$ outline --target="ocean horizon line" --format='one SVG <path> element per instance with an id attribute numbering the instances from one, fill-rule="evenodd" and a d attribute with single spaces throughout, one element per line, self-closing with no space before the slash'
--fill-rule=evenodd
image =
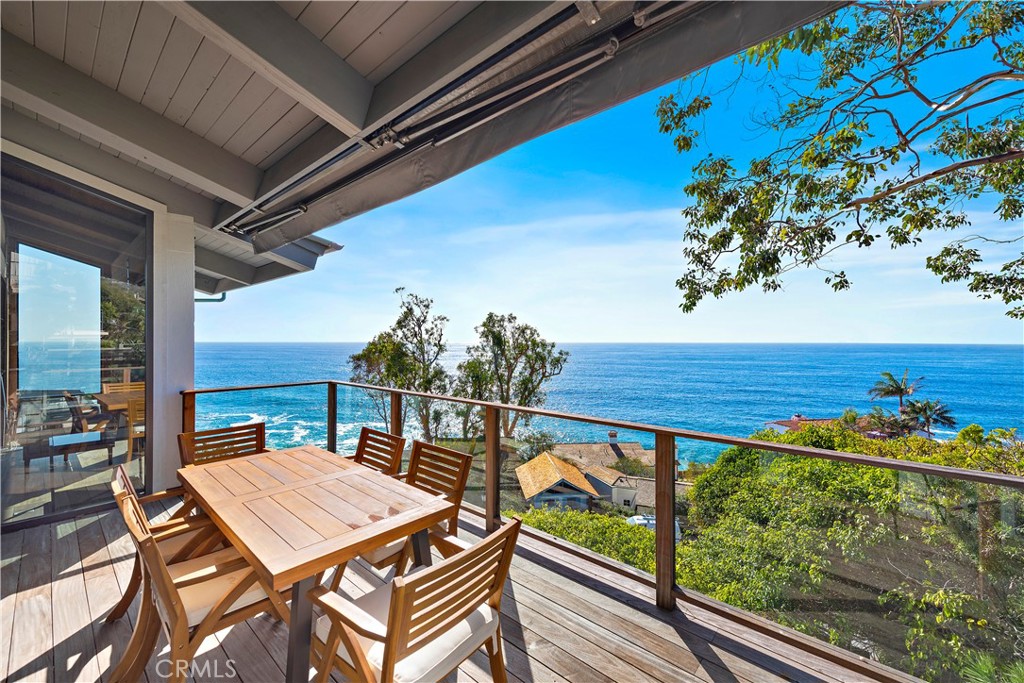
<path id="1" fill-rule="evenodd" d="M 859 347 L 874 346 L 977 347 L 985 347 L 1024 348 L 1024 344 L 981 342 L 915 342 L 911 341 L 889 342 L 786 342 L 760 341 L 692 342 L 669 342 L 649 341 L 645 342 L 623 341 L 610 342 L 606 341 L 554 341 L 560 345 L 589 346 L 855 346 Z M 233 344 L 270 345 L 291 344 L 314 345 L 341 345 L 366 344 L 369 340 L 322 341 L 281 340 L 277 341 L 257 340 L 196 340 L 195 344 Z M 449 346 L 468 346 L 478 342 L 450 341 Z"/>

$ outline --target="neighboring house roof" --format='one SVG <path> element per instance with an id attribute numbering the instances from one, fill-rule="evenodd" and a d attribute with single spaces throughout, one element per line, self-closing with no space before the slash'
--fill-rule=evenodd
<path id="1" fill-rule="evenodd" d="M 579 469 L 546 451 L 516 468 L 515 472 L 519 481 L 524 497 L 528 500 L 560 483 L 564 483 L 592 496 L 599 497 L 597 492 Z"/>
<path id="2" fill-rule="evenodd" d="M 574 443 L 558 444 L 552 447 L 551 453 L 557 457 L 564 459 L 581 468 L 588 469 L 598 466 L 607 468 L 623 457 L 637 458 L 649 466 L 654 466 L 655 460 L 655 451 L 646 449 L 638 442 L 620 442 L 616 444 L 605 442 L 597 443 Z"/>
<path id="3" fill-rule="evenodd" d="M 770 425 L 776 425 L 784 427 L 789 431 L 796 431 L 809 424 L 825 425 L 836 422 L 837 418 L 808 418 L 796 413 L 790 419 L 774 421 L 766 423 Z"/>
<path id="4" fill-rule="evenodd" d="M 655 505 L 655 479 L 651 478 L 641 477 L 624 476 L 620 485 L 624 485 L 632 488 L 636 490 L 633 500 L 633 505 L 639 507 L 648 507 L 653 508 Z M 689 482 L 675 481 L 675 495 L 680 495 L 685 494 L 693 485 Z"/>
<path id="5" fill-rule="evenodd" d="M 585 475 L 590 475 L 606 484 L 613 487 L 619 479 L 624 477 L 623 473 L 611 468 L 598 465 L 587 467 L 584 471 Z"/>

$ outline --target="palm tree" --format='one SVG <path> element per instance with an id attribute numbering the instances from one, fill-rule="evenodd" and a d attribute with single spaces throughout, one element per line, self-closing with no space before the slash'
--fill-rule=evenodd
<path id="1" fill-rule="evenodd" d="M 878 406 L 874 406 L 871 412 L 866 416 L 868 424 L 874 431 L 884 434 L 888 438 L 892 438 L 904 436 L 908 430 L 907 422 L 902 415 L 897 415 Z"/>
<path id="2" fill-rule="evenodd" d="M 911 395 L 920 388 L 924 378 L 923 376 L 908 382 L 908 375 L 908 368 L 900 381 L 890 372 L 881 372 L 882 380 L 878 381 L 868 392 L 872 400 L 883 398 L 897 397 L 899 401 L 899 410 L 902 415 L 904 408 L 904 397 Z"/>
<path id="3" fill-rule="evenodd" d="M 932 429 L 933 425 L 948 427 L 956 427 L 956 421 L 952 416 L 949 407 L 938 401 L 925 400 L 923 401 L 909 400 L 907 407 L 907 416 L 917 421 L 930 439 L 933 435 Z"/>

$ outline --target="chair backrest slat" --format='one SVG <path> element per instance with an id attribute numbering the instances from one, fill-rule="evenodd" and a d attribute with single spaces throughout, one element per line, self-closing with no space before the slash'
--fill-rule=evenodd
<path id="1" fill-rule="evenodd" d="M 82 433 L 88 431 L 88 422 L 85 416 L 78 397 L 67 391 L 63 391 L 63 396 L 71 416 L 72 422 L 71 433 Z"/>
<path id="2" fill-rule="evenodd" d="M 395 579 L 388 628 L 389 633 L 397 636 L 386 644 L 385 661 L 396 661 L 426 645 L 439 633 L 446 630 L 485 603 L 499 610 L 502 590 L 506 580 L 521 522 L 517 519 L 505 525 L 472 547 L 420 572 Z"/>
<path id="3" fill-rule="evenodd" d="M 145 382 L 114 382 L 110 383 L 102 383 L 101 387 L 104 394 L 115 393 L 124 393 L 145 390 Z"/>
<path id="4" fill-rule="evenodd" d="M 471 455 L 451 449 L 414 440 L 407 481 L 411 485 L 433 494 L 444 496 L 456 506 L 449 522 L 449 533 L 454 534 L 457 530 L 457 520 L 462 500 L 466 487 L 473 460 Z"/>
<path id="5" fill-rule="evenodd" d="M 115 469 L 111 485 L 115 499 L 119 502 L 123 496 L 129 496 L 137 499 L 138 495 L 133 483 L 126 469 L 123 464 L 119 464 Z"/>
<path id="6" fill-rule="evenodd" d="M 130 399 L 127 404 L 127 420 L 129 429 L 141 425 L 145 425 L 146 415 L 146 403 L 144 397 Z"/>
<path id="7" fill-rule="evenodd" d="M 231 458 L 258 454 L 266 451 L 265 438 L 265 424 L 261 422 L 224 428 L 179 434 L 178 439 L 181 462 L 183 466 L 201 464 Z"/>
<path id="8" fill-rule="evenodd" d="M 364 427 L 361 430 L 354 460 L 359 463 L 390 475 L 397 474 L 401 466 L 402 455 L 406 440 L 402 437 Z"/>

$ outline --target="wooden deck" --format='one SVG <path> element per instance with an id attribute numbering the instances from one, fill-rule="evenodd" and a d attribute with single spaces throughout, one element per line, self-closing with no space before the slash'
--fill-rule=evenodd
<path id="1" fill-rule="evenodd" d="M 670 614 L 653 607 L 653 590 L 638 581 L 609 571 L 535 539 L 521 536 L 503 605 L 503 630 L 508 673 L 511 683 L 660 681 L 666 683 L 697 681 L 756 683 L 787 680 L 824 682 L 874 680 L 833 662 L 750 629 L 730 619 L 688 604 Z M 131 571 L 134 553 L 118 513 L 111 512 L 2 535 L 2 617 L 0 621 L 0 678 L 12 681 L 102 681 L 127 644 L 139 601 L 120 622 L 105 626 L 102 619 L 119 597 Z M 263 683 L 283 680 L 288 628 L 265 615 L 225 630 L 208 640 L 195 669 L 209 673 L 194 680 L 226 680 Z M 382 582 L 375 571 L 351 562 L 342 589 L 357 595 Z M 486 659 L 480 652 L 448 678 L 452 681 L 489 681 Z M 478 519 L 464 512 L 462 533 L 468 538 L 482 533 Z M 155 519 L 167 516 L 170 509 L 153 503 L 148 511 Z M 158 681 L 154 658 L 147 673 L 148 681 Z"/>

